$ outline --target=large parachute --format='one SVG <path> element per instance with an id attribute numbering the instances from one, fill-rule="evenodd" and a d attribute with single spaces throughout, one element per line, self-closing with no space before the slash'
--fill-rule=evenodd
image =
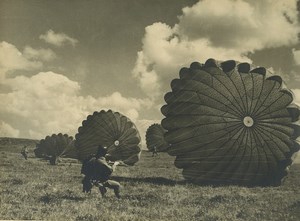
<path id="1" fill-rule="evenodd" d="M 47 136 L 38 143 L 34 152 L 37 158 L 43 158 L 56 157 L 54 158 L 61 157 L 72 158 L 77 159 L 77 152 L 75 148 L 74 141 L 73 137 L 66 134 L 58 133 L 60 134 L 52 134 L 51 136 Z"/>
<path id="2" fill-rule="evenodd" d="M 114 112 L 111 110 L 106 111 L 102 110 L 99 112 L 94 112 L 93 115 L 89 115 L 86 120 L 83 121 L 81 127 L 79 127 L 78 132 L 75 137 L 76 137 L 75 145 L 78 151 L 79 160 L 83 161 L 91 156 L 97 152 L 97 147 L 100 145 L 106 146 L 108 149 L 109 159 L 113 161 L 121 160 L 128 165 L 134 165 L 139 159 L 141 150 L 140 143 L 140 136 L 138 131 L 135 125 L 130 119 L 123 115 L 117 112 Z"/>
<path id="3" fill-rule="evenodd" d="M 293 94 L 288 90 L 283 88 L 281 76 L 274 76 L 266 77 L 267 70 L 263 67 L 253 68 L 247 63 L 238 63 L 232 60 L 226 61 L 219 64 L 213 59 L 209 59 L 203 64 L 196 62 L 192 63 L 189 68 L 182 68 L 179 74 L 181 79 L 174 79 L 171 83 L 172 92 L 168 92 L 165 96 L 166 104 L 160 110 L 166 116 L 162 121 L 162 126 L 168 131 L 165 136 L 166 141 L 171 144 L 168 153 L 176 157 L 175 166 L 183 169 L 183 176 L 187 179 L 198 182 L 211 183 L 223 183 L 249 185 L 278 185 L 286 174 L 286 169 L 292 162 L 293 154 L 300 149 L 296 140 L 300 133 L 300 126 L 294 123 L 299 119 L 299 107 L 293 103 Z"/>
<path id="4" fill-rule="evenodd" d="M 169 145 L 165 140 L 164 135 L 166 131 L 160 124 L 154 124 L 150 125 L 146 132 L 146 141 L 147 147 L 149 151 L 153 151 L 155 146 L 158 152 L 165 152 L 169 146 Z"/>

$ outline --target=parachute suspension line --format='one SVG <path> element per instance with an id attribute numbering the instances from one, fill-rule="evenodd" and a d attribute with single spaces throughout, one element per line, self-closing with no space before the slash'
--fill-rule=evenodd
<path id="1" fill-rule="evenodd" d="M 61 154 L 60 153 L 58 157 L 60 157 L 64 155 L 68 150 L 69 152 L 69 148 L 71 148 L 71 144 L 70 146 L 71 143 L 72 142 L 68 143 L 67 144 Z"/>

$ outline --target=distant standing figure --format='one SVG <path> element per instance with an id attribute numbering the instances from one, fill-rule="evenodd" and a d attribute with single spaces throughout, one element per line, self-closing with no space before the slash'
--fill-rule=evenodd
<path id="1" fill-rule="evenodd" d="M 158 154 L 156 146 L 154 146 L 153 149 L 152 153 L 152 157 L 159 155 Z"/>
<path id="2" fill-rule="evenodd" d="M 22 149 L 21 153 L 25 159 L 26 160 L 27 160 L 29 151 L 28 150 L 26 144 Z"/>
<path id="3" fill-rule="evenodd" d="M 56 165 L 56 163 L 57 157 L 54 155 L 53 155 L 49 157 L 49 161 L 51 165 Z"/>
<path id="4" fill-rule="evenodd" d="M 112 173 L 115 169 L 119 162 L 114 162 L 113 166 L 110 166 L 107 162 L 105 156 L 107 152 L 105 148 L 101 145 L 99 145 L 97 152 L 97 154 L 89 159 L 83 162 L 81 170 L 81 173 L 85 175 L 85 176 L 82 181 L 83 187 L 83 192 L 91 192 L 91 190 L 94 185 L 98 187 L 102 197 L 104 197 L 107 191 L 106 187 L 107 188 L 113 189 L 116 197 L 120 199 L 120 190 L 121 184 L 116 181 L 110 180 L 110 177 Z"/>

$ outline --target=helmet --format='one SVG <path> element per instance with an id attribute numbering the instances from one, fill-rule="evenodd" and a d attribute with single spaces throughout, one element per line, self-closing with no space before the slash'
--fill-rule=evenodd
<path id="1" fill-rule="evenodd" d="M 96 157 L 97 156 L 98 157 L 102 157 L 106 155 L 107 151 L 107 148 L 101 145 L 98 146 Z"/>

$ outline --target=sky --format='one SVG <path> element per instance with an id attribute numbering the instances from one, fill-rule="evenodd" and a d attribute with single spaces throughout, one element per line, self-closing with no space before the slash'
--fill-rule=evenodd
<path id="1" fill-rule="evenodd" d="M 127 116 L 136 124 L 144 141 L 145 131 L 151 124 L 160 122 L 163 117 L 159 108 L 164 104 L 163 95 L 170 90 L 171 79 L 177 78 L 180 68 L 187 66 L 194 61 L 204 63 L 206 59 L 228 60 L 232 59 L 249 62 L 256 66 L 266 67 L 275 74 L 282 76 L 285 83 L 294 93 L 296 103 L 300 104 L 300 80 L 299 3 L 294 0 L 161 0 L 67 0 L 54 1 L 42 0 L 0 0 L 0 137 L 15 137 L 41 139 L 54 133 L 66 133 L 74 137 L 83 120 L 95 111 L 111 109 Z"/>

